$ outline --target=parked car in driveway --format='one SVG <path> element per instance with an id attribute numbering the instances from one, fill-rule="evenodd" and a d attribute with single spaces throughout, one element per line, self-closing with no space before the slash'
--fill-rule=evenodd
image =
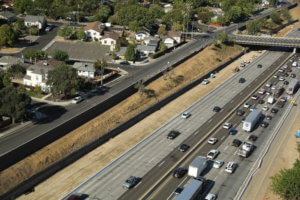
<path id="1" fill-rule="evenodd" d="M 54 27 L 50 25 L 46 27 L 45 30 L 46 32 L 50 32 L 53 28 Z"/>

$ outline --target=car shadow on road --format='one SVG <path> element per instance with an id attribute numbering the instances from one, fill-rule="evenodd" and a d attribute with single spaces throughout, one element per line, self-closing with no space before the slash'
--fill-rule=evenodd
<path id="1" fill-rule="evenodd" d="M 49 123 L 59 118 L 65 113 L 67 112 L 66 108 L 62 106 L 52 105 L 48 105 L 50 106 L 45 106 L 39 109 L 39 113 L 40 112 L 46 115 L 46 117 L 41 120 L 35 121 L 36 124 L 44 124 Z"/>

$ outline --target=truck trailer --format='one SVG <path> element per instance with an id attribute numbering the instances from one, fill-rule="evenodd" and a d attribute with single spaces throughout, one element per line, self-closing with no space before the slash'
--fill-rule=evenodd
<path id="1" fill-rule="evenodd" d="M 243 143 L 239 149 L 238 148 L 237 155 L 238 155 L 242 157 L 243 157 L 247 158 L 251 153 L 253 151 L 253 147 L 254 147 L 252 143 L 248 141 L 244 142 Z"/>
<path id="2" fill-rule="evenodd" d="M 207 165 L 207 159 L 205 157 L 201 156 L 198 156 L 190 163 L 188 171 L 188 175 L 192 177 L 196 178 L 206 169 Z"/>
<path id="3" fill-rule="evenodd" d="M 184 189 L 178 196 L 176 199 L 177 200 L 190 200 L 197 199 L 197 196 L 199 196 L 203 188 L 204 182 L 199 180 L 193 179 L 192 179 Z"/>
<path id="4" fill-rule="evenodd" d="M 248 131 L 246 132 L 251 132 L 261 117 L 262 116 L 262 112 L 260 110 L 256 109 L 254 109 L 246 118 L 243 123 L 243 130 Z"/>
<path id="5" fill-rule="evenodd" d="M 289 84 L 287 89 L 286 93 L 290 95 L 293 95 L 296 90 L 298 86 L 299 82 L 297 79 L 292 79 Z"/>

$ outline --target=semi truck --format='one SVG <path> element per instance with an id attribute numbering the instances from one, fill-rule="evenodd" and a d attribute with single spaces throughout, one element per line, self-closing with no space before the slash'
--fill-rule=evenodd
<path id="1" fill-rule="evenodd" d="M 293 95 L 296 90 L 298 86 L 299 82 L 297 79 L 292 79 L 289 84 L 287 89 L 286 93 L 290 95 Z"/>
<path id="2" fill-rule="evenodd" d="M 203 189 L 204 182 L 196 179 L 192 179 L 179 195 L 177 196 L 176 200 L 190 200 L 197 199 L 197 196 L 199 196 Z"/>
<path id="3" fill-rule="evenodd" d="M 247 158 L 251 153 L 253 151 L 253 147 L 254 147 L 252 143 L 248 141 L 244 142 L 243 143 L 239 149 L 238 148 L 237 155 L 238 155 L 242 157 L 243 157 Z"/>
<path id="4" fill-rule="evenodd" d="M 243 130 L 248 131 L 246 132 L 251 132 L 261 117 L 262 116 L 262 112 L 260 110 L 256 109 L 254 109 L 246 118 L 243 123 Z"/>
<path id="5" fill-rule="evenodd" d="M 198 156 L 190 163 L 188 171 L 188 175 L 192 177 L 196 178 L 206 169 L 207 165 L 207 159 L 205 157 L 201 156 Z"/>

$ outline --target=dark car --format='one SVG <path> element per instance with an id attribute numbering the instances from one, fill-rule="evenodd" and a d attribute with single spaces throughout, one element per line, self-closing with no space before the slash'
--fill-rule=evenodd
<path id="1" fill-rule="evenodd" d="M 133 187 L 139 183 L 141 179 L 142 178 L 134 177 L 136 176 L 131 176 L 124 182 L 123 187 L 125 189 L 129 189 Z"/>
<path id="2" fill-rule="evenodd" d="M 222 109 L 220 107 L 216 106 L 213 108 L 214 113 L 215 112 L 218 112 Z"/>
<path id="3" fill-rule="evenodd" d="M 237 110 L 236 115 L 240 116 L 244 115 L 245 111 L 241 110 Z"/>
<path id="4" fill-rule="evenodd" d="M 266 102 L 262 99 L 261 99 L 257 102 L 260 104 L 264 104 Z"/>
<path id="5" fill-rule="evenodd" d="M 262 68 L 262 64 L 258 64 L 257 67 L 258 68 Z"/>
<path id="6" fill-rule="evenodd" d="M 288 72 L 292 72 L 292 69 L 288 68 L 287 71 Z"/>
<path id="7" fill-rule="evenodd" d="M 277 113 L 278 111 L 278 109 L 276 108 L 272 108 L 271 111 L 271 113 Z"/>
<path id="8" fill-rule="evenodd" d="M 181 178 L 187 173 L 187 169 L 183 168 L 178 168 L 174 170 L 173 175 L 175 178 Z"/>
<path id="9" fill-rule="evenodd" d="M 240 146 L 242 142 L 240 140 L 236 139 L 234 139 L 232 143 L 232 146 L 239 147 Z"/>
<path id="10" fill-rule="evenodd" d="M 174 194 L 178 195 L 179 194 L 183 191 L 184 188 L 182 187 L 177 187 L 174 192 Z"/>
<path id="11" fill-rule="evenodd" d="M 269 123 L 264 121 L 261 123 L 261 127 L 265 127 L 264 128 L 268 127 Z"/>
<path id="12" fill-rule="evenodd" d="M 167 137 L 167 139 L 175 139 L 180 133 L 180 132 L 172 130 L 173 131 L 170 131 Z"/>
<path id="13" fill-rule="evenodd" d="M 284 76 L 287 77 L 290 75 L 287 73 L 285 73 Z"/>
<path id="14" fill-rule="evenodd" d="M 288 85 L 290 83 L 288 81 L 284 81 L 283 83 L 284 85 Z"/>
<path id="15" fill-rule="evenodd" d="M 267 120 L 271 120 L 272 118 L 272 116 L 268 115 L 266 117 Z"/>
<path id="16" fill-rule="evenodd" d="M 190 146 L 186 144 L 182 144 L 178 149 L 179 151 L 184 152 L 188 150 Z"/>
<path id="17" fill-rule="evenodd" d="M 234 135 L 237 134 L 238 131 L 235 129 L 231 129 L 229 132 L 230 135 Z"/>
<path id="18" fill-rule="evenodd" d="M 129 65 L 131 64 L 127 61 L 123 61 L 118 64 L 125 65 Z"/>
<path id="19" fill-rule="evenodd" d="M 293 73 L 291 73 L 290 76 L 291 78 L 295 78 L 297 76 Z"/>
<path id="20" fill-rule="evenodd" d="M 81 194 L 77 193 L 79 194 L 73 194 L 70 196 L 69 196 L 67 200 L 83 200 L 87 198 L 89 196 L 86 194 Z"/>
<path id="21" fill-rule="evenodd" d="M 239 83 L 244 83 L 246 81 L 245 78 L 240 78 L 239 81 Z"/>
<path id="22" fill-rule="evenodd" d="M 252 142 L 256 141 L 257 137 L 256 135 L 251 134 L 248 138 L 249 141 L 254 141 Z"/>

